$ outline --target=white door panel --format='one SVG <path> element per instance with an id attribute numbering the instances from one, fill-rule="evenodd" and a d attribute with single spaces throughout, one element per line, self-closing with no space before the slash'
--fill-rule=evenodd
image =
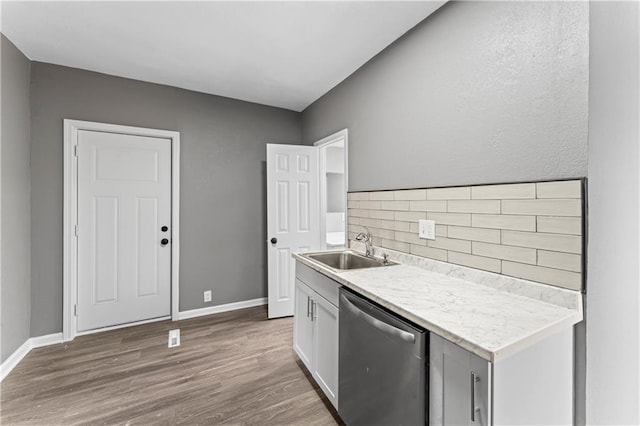
<path id="1" fill-rule="evenodd" d="M 171 213 L 171 147 L 169 139 L 147 137 L 124 134 L 79 130 L 78 138 L 78 331 L 83 331 L 170 315 L 170 273 L 171 253 L 170 244 L 160 244 L 163 237 L 170 241 Z M 162 231 L 161 226 L 168 226 L 167 231 Z"/>
<path id="2" fill-rule="evenodd" d="M 292 253 L 314 250 L 319 247 L 318 155 L 317 148 L 308 146 L 267 144 L 267 179 L 268 283 L 269 318 L 294 315 L 294 294 L 295 270 L 294 261 L 291 257 Z"/>

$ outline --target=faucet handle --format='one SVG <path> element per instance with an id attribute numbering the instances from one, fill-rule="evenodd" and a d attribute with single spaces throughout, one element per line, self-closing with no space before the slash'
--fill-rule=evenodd
<path id="1" fill-rule="evenodd" d="M 383 264 L 387 264 L 388 262 L 388 254 L 386 253 L 382 253 L 383 260 Z"/>

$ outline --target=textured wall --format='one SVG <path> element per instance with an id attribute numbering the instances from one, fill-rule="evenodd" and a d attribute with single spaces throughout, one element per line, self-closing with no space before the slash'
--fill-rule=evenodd
<path id="1" fill-rule="evenodd" d="M 4 35 L 0 35 L 1 67 L 1 190 L 1 262 L 0 266 L 1 274 L 0 296 L 1 302 L 1 347 L 0 362 L 2 362 L 30 337 L 31 292 L 30 217 L 29 133 L 30 128 L 29 89 L 30 62 Z"/>
<path id="2" fill-rule="evenodd" d="M 639 69 L 640 9 L 638 2 L 590 2 L 590 57 L 589 190 L 589 236 L 587 298 L 587 375 L 586 424 L 640 424 L 640 318 L 639 314 L 640 294 L 640 202 L 640 99 Z"/>
<path id="3" fill-rule="evenodd" d="M 349 187 L 350 191 L 414 188 L 557 179 L 586 176 L 587 170 L 588 2 L 484 2 L 450 2 L 420 24 L 303 112 L 303 140 L 310 143 L 343 128 L 349 128 Z"/>
<path id="4" fill-rule="evenodd" d="M 62 143 L 64 118 L 181 131 L 181 236 L 180 311 L 258 298 L 266 296 L 266 223 L 265 176 L 266 142 L 300 143 L 300 115 L 295 112 L 153 84 L 43 63 L 33 63 L 31 99 L 32 111 L 32 201 L 33 263 L 32 332 L 33 336 L 62 331 Z M 204 305 L 203 290 L 213 290 L 213 303 Z"/>

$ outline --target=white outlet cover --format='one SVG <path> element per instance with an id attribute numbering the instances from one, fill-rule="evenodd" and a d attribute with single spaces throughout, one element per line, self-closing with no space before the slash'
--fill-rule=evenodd
<path id="1" fill-rule="evenodd" d="M 435 240 L 435 220 L 419 220 L 419 228 L 418 233 L 420 238 L 426 239 Z"/>
<path id="2" fill-rule="evenodd" d="M 180 346 L 180 329 L 169 330 L 168 343 L 168 348 Z"/>
<path id="3" fill-rule="evenodd" d="M 204 302 L 211 302 L 212 300 L 212 291 L 210 290 L 204 292 Z"/>

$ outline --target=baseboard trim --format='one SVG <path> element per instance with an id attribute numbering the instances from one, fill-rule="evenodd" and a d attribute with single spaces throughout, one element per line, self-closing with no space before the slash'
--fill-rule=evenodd
<path id="1" fill-rule="evenodd" d="M 63 342 L 62 337 L 62 333 L 56 333 L 47 335 L 29 338 L 6 359 L 0 366 L 0 382 L 13 370 L 32 349 L 51 345 L 61 343 Z"/>
<path id="2" fill-rule="evenodd" d="M 32 344 L 32 349 L 51 345 L 63 343 L 63 333 L 61 332 L 59 333 L 55 333 L 47 335 L 35 337 L 32 337 L 30 340 Z"/>
<path id="3" fill-rule="evenodd" d="M 178 313 L 178 320 L 193 318 L 203 316 L 236 310 L 268 304 L 266 296 L 265 298 L 260 298 L 221 305 L 204 308 L 185 311 Z"/>

